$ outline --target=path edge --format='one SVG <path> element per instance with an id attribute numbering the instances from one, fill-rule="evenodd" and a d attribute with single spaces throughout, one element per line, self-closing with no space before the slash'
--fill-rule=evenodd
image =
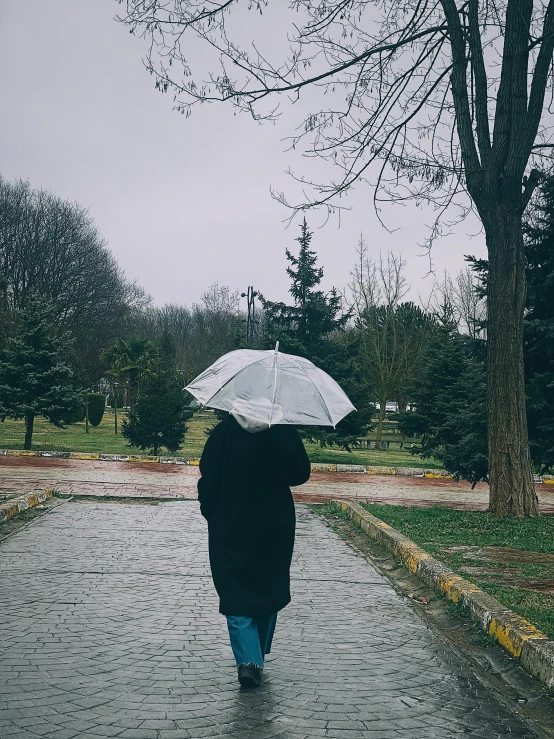
<path id="1" fill-rule="evenodd" d="M 142 455 L 138 454 L 113 454 L 94 452 L 60 452 L 44 450 L 38 450 L 0 449 L 0 456 L 15 457 L 30 457 L 95 461 L 109 461 L 139 463 L 172 464 L 190 466 L 199 466 L 200 458 L 192 458 Z M 387 466 L 313 462 L 310 469 L 314 472 L 325 472 L 358 474 L 410 476 L 433 478 L 453 478 L 446 470 L 418 467 L 395 467 Z"/>
<path id="2" fill-rule="evenodd" d="M 44 502 L 53 495 L 53 490 L 48 489 L 46 490 L 29 492 L 11 499 L 4 503 L 0 504 L 0 524 L 4 523 L 12 519 L 20 513 L 36 506 Z"/>
<path id="3" fill-rule="evenodd" d="M 404 566 L 432 589 L 444 595 L 448 600 L 465 608 L 473 621 L 479 625 L 483 631 L 493 638 L 519 662 L 524 669 L 550 689 L 554 688 L 554 641 L 550 640 L 532 624 L 504 606 L 501 602 L 458 575 L 454 571 L 422 549 L 407 537 L 371 514 L 357 503 L 335 499 L 336 504 L 371 538 L 376 540 L 401 560 Z"/>
<path id="4" fill-rule="evenodd" d="M 91 461 L 108 461 L 142 463 L 175 464 L 189 466 L 199 466 L 200 458 L 155 456 L 132 454 L 114 454 L 89 452 L 61 452 L 42 450 L 0 449 L 0 456 L 17 457 L 31 457 L 86 460 Z M 443 469 L 433 469 L 421 467 L 396 467 L 386 466 L 312 462 L 311 467 L 312 472 L 327 472 L 376 475 L 381 476 L 396 476 L 423 477 L 431 479 L 453 479 L 453 475 Z M 534 483 L 554 484 L 554 475 L 534 475 Z"/>

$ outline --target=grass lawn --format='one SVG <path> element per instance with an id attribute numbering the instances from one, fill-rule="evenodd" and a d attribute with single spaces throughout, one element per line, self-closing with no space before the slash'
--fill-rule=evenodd
<path id="1" fill-rule="evenodd" d="M 505 605 L 538 627 L 552 639 L 554 635 L 554 516 L 547 516 L 531 519 L 497 518 L 486 512 L 460 511 L 441 508 L 416 508 L 375 504 L 363 504 L 368 511 L 407 536 L 465 578 L 497 598 Z M 337 513 L 337 506 L 325 506 L 328 512 Z M 495 550 L 488 547 L 500 547 L 515 551 Z"/>
<path id="2" fill-rule="evenodd" d="M 33 439 L 33 449 L 44 451 L 70 451 L 94 453 L 112 453 L 117 454 L 142 453 L 138 450 L 127 446 L 121 434 L 114 435 L 114 414 L 112 409 L 107 408 L 100 426 L 96 428 L 89 426 L 89 433 L 85 434 L 85 422 L 78 423 L 59 429 L 41 418 L 36 418 Z M 441 466 L 432 460 L 423 461 L 417 456 L 412 455 L 407 451 L 394 450 L 382 451 L 359 449 L 351 453 L 335 448 L 323 449 L 315 444 L 305 444 L 311 461 L 317 462 L 391 466 L 397 467 L 402 466 L 434 468 Z M 214 424 L 216 419 L 210 411 L 198 411 L 187 424 L 189 428 L 183 446 L 175 456 L 194 458 L 200 457 L 206 440 L 205 430 Z M 0 425 L 0 449 L 22 449 L 24 440 L 24 422 L 8 419 Z M 119 430 L 124 415 L 118 411 Z"/>

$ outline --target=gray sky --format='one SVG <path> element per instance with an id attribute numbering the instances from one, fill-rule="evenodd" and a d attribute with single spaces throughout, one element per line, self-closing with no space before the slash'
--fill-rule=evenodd
<path id="1" fill-rule="evenodd" d="M 188 120 L 172 110 L 172 96 L 158 93 L 141 60 L 146 46 L 113 19 L 120 7 L 112 0 L 0 0 L 0 51 L 2 74 L 0 81 L 0 174 L 9 179 L 22 178 L 87 207 L 127 276 L 138 280 L 159 305 L 168 302 L 193 303 L 213 281 L 242 291 L 251 283 L 271 299 L 286 299 L 287 284 L 285 246 L 294 249 L 298 226 L 286 227 L 287 210 L 271 198 L 268 188 L 293 191 L 286 167 L 309 175 L 311 163 L 288 151 L 281 140 L 301 122 L 299 110 L 288 107 L 278 124 L 259 125 L 223 106 L 202 106 Z M 315 232 L 313 243 L 325 272 L 324 288 L 345 285 L 355 254 L 356 242 L 361 230 L 374 256 L 390 249 L 406 258 L 413 296 L 429 294 L 433 277 L 425 277 L 430 266 L 419 245 L 434 214 L 429 210 L 394 205 L 385 212 L 386 222 L 397 230 L 390 234 L 380 226 L 373 210 L 371 188 L 361 185 L 340 203 L 353 209 L 323 228 L 324 213 L 308 213 L 308 223 Z M 437 243 L 432 255 L 437 276 L 446 268 L 454 273 L 463 266 L 464 253 L 484 254 L 484 240 L 474 220 L 457 227 L 455 234 Z"/>

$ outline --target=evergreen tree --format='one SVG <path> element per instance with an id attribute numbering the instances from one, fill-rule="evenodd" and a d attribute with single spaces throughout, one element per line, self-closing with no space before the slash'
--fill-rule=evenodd
<path id="1" fill-rule="evenodd" d="M 359 357 L 359 337 L 354 329 L 346 329 L 335 334 L 325 343 L 324 350 L 314 362 L 336 380 L 345 392 L 357 410 L 347 415 L 335 428 L 311 426 L 304 427 L 300 432 L 304 439 L 318 443 L 323 447 L 335 445 L 351 451 L 359 438 L 364 436 L 372 426 L 372 418 L 374 411 L 374 406 L 368 403 L 367 381 Z"/>
<path id="2" fill-rule="evenodd" d="M 292 283 L 289 291 L 293 298 L 293 305 L 269 301 L 263 295 L 259 296 L 264 311 L 265 333 L 265 344 L 270 348 L 274 348 L 276 340 L 280 342 L 280 347 L 283 351 L 315 359 L 322 353 L 323 346 L 331 334 L 344 328 L 349 318 L 348 314 L 342 314 L 342 300 L 334 288 L 328 293 L 316 289 L 319 285 L 323 276 L 323 269 L 316 266 L 318 254 L 309 248 L 313 235 L 308 229 L 305 218 L 301 226 L 301 235 L 296 239 L 300 245 L 299 256 L 295 257 L 287 248 L 286 256 L 291 265 L 286 268 Z"/>
<path id="3" fill-rule="evenodd" d="M 102 393 L 88 393 L 85 397 L 85 402 L 88 407 L 88 420 L 93 427 L 98 427 L 102 421 L 105 410 L 105 395 Z"/>
<path id="4" fill-rule="evenodd" d="M 162 446 L 171 452 L 176 452 L 183 442 L 187 429 L 186 422 L 194 413 L 186 407 L 180 381 L 177 374 L 160 363 L 157 369 L 146 376 L 141 383 L 139 397 L 123 425 L 122 434 L 129 444 L 144 450 L 151 450 L 156 456 Z"/>
<path id="5" fill-rule="evenodd" d="M 421 446 L 413 450 L 424 458 L 436 458 L 457 479 L 467 479 L 474 485 L 488 476 L 486 425 L 486 342 L 460 335 L 452 324 L 444 324 L 436 328 L 428 351 L 423 376 L 413 392 L 414 411 L 399 414 L 400 428 L 405 434 L 421 436 Z"/>
<path id="6" fill-rule="evenodd" d="M 549 178 L 543 184 L 533 212 L 534 220 L 525 227 L 525 245 L 527 284 L 527 307 L 524 326 L 524 351 L 526 375 L 527 412 L 531 458 L 537 469 L 543 471 L 554 467 L 554 178 Z"/>
<path id="7" fill-rule="evenodd" d="M 340 384 L 358 410 L 350 414 L 337 425 L 336 429 L 308 426 L 300 429 L 303 439 L 316 441 L 322 445 L 337 444 L 349 450 L 357 439 L 365 434 L 371 423 L 372 407 L 368 405 L 368 394 L 360 368 L 355 331 L 346 328 L 351 314 L 343 311 L 341 298 L 334 288 L 328 293 L 318 289 L 323 276 L 323 269 L 317 266 L 317 253 L 310 248 L 313 235 L 304 219 L 301 228 L 301 235 L 296 239 L 300 245 L 299 255 L 295 256 L 287 248 L 286 256 L 290 265 L 286 269 L 291 281 L 290 293 L 294 304 L 268 301 L 264 296 L 259 296 L 264 312 L 264 337 L 262 346 L 273 349 L 277 340 L 281 351 L 306 357 L 329 374 Z"/>
<path id="8" fill-rule="evenodd" d="M 8 417 L 25 420 L 25 449 L 31 449 L 34 421 L 37 416 L 42 416 L 59 428 L 71 421 L 79 404 L 79 395 L 74 385 L 72 370 L 64 361 L 69 352 L 67 341 L 56 337 L 51 334 L 52 310 L 42 299 L 31 297 L 17 315 L 19 325 L 15 337 L 11 339 L 0 357 L 0 420 Z"/>
<path id="9" fill-rule="evenodd" d="M 8 283 L 6 279 L 0 276 L 0 351 L 4 349 L 7 343 L 9 332 L 8 328 L 9 326 L 9 319 L 7 307 L 7 297 Z"/>

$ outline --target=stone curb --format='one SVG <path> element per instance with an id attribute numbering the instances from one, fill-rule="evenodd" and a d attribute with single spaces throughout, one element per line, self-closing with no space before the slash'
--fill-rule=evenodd
<path id="1" fill-rule="evenodd" d="M 98 453 L 74 452 L 38 451 L 36 450 L 18 450 L 0 449 L 0 456 L 21 457 L 32 457 L 62 459 L 71 459 L 95 461 L 108 461 L 142 463 L 149 463 L 172 464 L 194 466 L 198 466 L 200 460 L 196 458 L 189 459 L 178 457 L 169 457 L 161 456 L 108 454 Z"/>
<path id="2" fill-rule="evenodd" d="M 45 490 L 43 491 L 31 492 L 10 500 L 0 505 L 0 523 L 4 523 L 10 520 L 23 511 L 34 507 L 52 497 L 53 490 Z"/>
<path id="3" fill-rule="evenodd" d="M 173 464 L 192 466 L 198 466 L 199 458 L 191 458 L 137 455 L 104 454 L 98 453 L 41 451 L 31 450 L 16 450 L 0 449 L 0 456 L 49 458 L 87 460 L 92 461 L 112 461 L 123 462 Z M 444 470 L 439 470 L 411 467 L 396 467 L 330 463 L 311 463 L 311 471 L 379 475 L 416 476 L 431 478 L 444 478 L 451 479 L 451 475 Z"/>
<path id="4" fill-rule="evenodd" d="M 140 463 L 149 463 L 172 464 L 190 466 L 199 466 L 199 458 L 190 459 L 179 457 L 110 454 L 77 452 L 66 452 L 0 449 L 0 456 L 53 458 L 98 461 L 110 461 Z M 311 463 L 311 469 L 315 472 L 328 472 L 394 476 L 424 477 L 430 479 L 453 479 L 451 474 L 441 469 L 429 469 L 413 467 L 393 467 L 374 465 L 364 465 L 332 463 Z M 534 475 L 535 483 L 554 484 L 554 475 Z"/>
<path id="5" fill-rule="evenodd" d="M 335 501 L 366 534 L 377 541 L 401 560 L 406 568 L 416 575 L 431 588 L 445 595 L 448 600 L 461 605 L 468 610 L 472 619 L 480 625 L 482 629 L 506 649 L 512 656 L 518 660 L 524 669 L 550 688 L 554 688 L 554 643 L 530 623 L 507 608 L 500 602 L 460 576 L 426 552 L 405 536 L 371 514 L 356 503 L 345 501 Z"/>

